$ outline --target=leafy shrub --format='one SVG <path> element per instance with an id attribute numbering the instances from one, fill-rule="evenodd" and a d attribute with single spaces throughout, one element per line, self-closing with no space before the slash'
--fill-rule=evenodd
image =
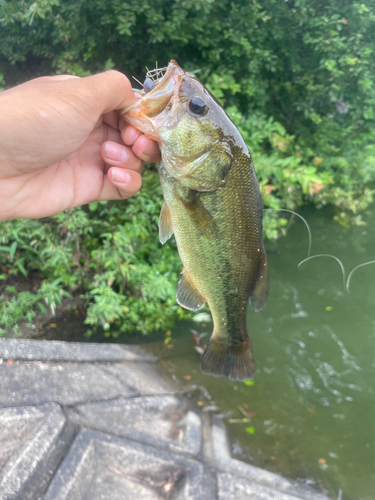
<path id="1" fill-rule="evenodd" d="M 102 202 L 64 212 L 45 220 L 16 220 L 1 223 L 2 245 L 0 249 L 0 256 L 5 272 L 0 278 L 5 279 L 10 275 L 21 272 L 26 275 L 31 270 L 40 272 L 45 278 L 40 288 L 33 293 L 24 292 L 10 299 L 8 293 L 16 293 L 15 289 L 9 288 L 7 295 L 0 298 L 1 317 L 0 326 L 4 329 L 13 327 L 23 318 L 31 321 L 34 316 L 34 308 L 37 303 L 44 313 L 47 305 L 52 314 L 67 290 L 82 290 L 88 303 L 86 323 L 94 327 L 101 326 L 107 332 L 115 322 L 118 327 L 117 332 L 136 332 L 147 333 L 170 326 L 176 319 L 190 317 L 190 313 L 177 306 L 175 299 L 175 289 L 182 267 L 175 245 L 171 244 L 162 247 L 158 241 L 158 230 L 157 223 L 162 201 L 161 190 L 156 172 L 152 170 L 144 174 L 144 187 L 138 195 L 126 202 Z"/>

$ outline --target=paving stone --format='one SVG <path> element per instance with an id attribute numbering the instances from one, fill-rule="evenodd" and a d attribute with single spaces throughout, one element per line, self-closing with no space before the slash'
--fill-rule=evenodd
<path id="1" fill-rule="evenodd" d="M 57 341 L 22 340 L 18 339 L 0 339 L 0 357 L 4 360 L 12 359 L 17 360 L 60 361 L 93 362 L 96 361 L 156 361 L 156 358 L 150 356 L 140 349 L 136 347 L 132 347 L 124 345 L 91 343 L 80 343 Z"/>
<path id="2" fill-rule="evenodd" d="M 53 404 L 37 407 L 7 408 L 0 409 L 0 500 L 7 500 L 13 499 L 22 500 L 34 500 L 46 490 L 50 477 L 57 465 L 57 461 L 61 460 L 64 446 L 60 441 L 66 421 L 59 405 Z"/>
<path id="3" fill-rule="evenodd" d="M 164 499 L 168 497 L 178 500 L 212 500 L 216 498 L 214 479 L 207 468 L 197 461 L 177 455 L 146 445 L 129 440 L 108 435 L 100 432 L 83 429 L 78 435 L 67 456 L 52 481 L 50 485 L 44 500 L 104 500 L 109 498 L 113 500 Z M 106 487 L 110 487 L 110 493 Z"/>
<path id="4" fill-rule="evenodd" d="M 130 364 L 113 364 L 103 365 L 103 370 L 111 376 L 115 378 L 120 382 L 128 385 L 133 388 L 133 390 L 143 395 L 154 394 L 162 394 L 176 392 L 175 387 L 172 386 L 172 383 L 162 378 L 158 372 L 157 372 L 153 363 L 132 363 Z"/>
<path id="5" fill-rule="evenodd" d="M 218 474 L 218 500 L 296 500 L 302 497 L 292 495 L 263 486 L 259 484 L 231 474 L 224 473 L 222 474 Z"/>
<path id="6" fill-rule="evenodd" d="M 193 454 L 199 454 L 201 447 L 201 436 L 202 430 L 201 419 L 195 412 L 189 411 L 181 420 L 179 424 L 183 431 L 184 432 L 182 440 L 182 444 L 185 448 L 190 450 Z"/>
<path id="7" fill-rule="evenodd" d="M 111 401 L 79 405 L 70 410 L 69 417 L 78 425 L 88 427 L 119 436 L 125 437 L 173 451 L 199 455 L 201 447 L 201 422 L 199 416 L 193 412 L 186 410 L 186 403 L 175 396 L 168 395 L 166 396 L 152 396 L 129 398 L 123 398 Z"/>
<path id="8" fill-rule="evenodd" d="M 296 482 L 258 467 L 251 465 L 231 457 L 227 435 L 225 427 L 220 421 L 216 421 L 212 426 L 211 431 L 211 438 L 214 458 L 217 464 L 223 471 L 232 473 L 245 478 L 250 481 L 255 493 L 256 487 L 260 488 L 259 492 L 263 491 L 261 487 L 267 491 L 263 495 L 269 495 L 272 493 L 267 493 L 268 489 L 278 492 L 279 495 L 282 493 L 286 495 L 285 500 L 292 498 L 298 498 L 302 500 L 328 500 L 326 496 L 300 485 Z M 276 498 L 284 499 L 283 496 L 259 496 L 260 499 Z M 238 498 L 233 496 L 227 498 Z M 237 497 L 240 498 L 249 498 L 247 497 Z M 223 499 L 227 497 L 222 496 Z M 244 483 L 245 487 L 247 483 Z"/>
<path id="9" fill-rule="evenodd" d="M 27 363 L 17 362 L 12 364 L 4 363 L 0 364 L 0 406 L 36 405 L 51 402 L 56 402 L 66 405 L 70 405 L 90 401 L 109 399 L 138 394 L 151 394 L 170 392 L 168 386 L 159 379 L 148 363 L 129 365 L 120 363 L 112 365 L 96 364 L 63 363 L 59 364 L 54 363 L 32 362 Z"/>

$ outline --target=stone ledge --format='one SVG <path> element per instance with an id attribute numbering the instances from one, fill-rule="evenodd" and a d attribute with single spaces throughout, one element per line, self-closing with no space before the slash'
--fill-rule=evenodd
<path id="1" fill-rule="evenodd" d="M 69 420 L 78 426 L 82 426 L 159 447 L 166 450 L 191 455 L 199 455 L 201 448 L 201 422 L 199 416 L 191 411 L 187 411 L 186 404 L 174 395 L 157 396 L 144 396 L 129 398 L 121 398 L 110 401 L 78 405 L 68 410 Z"/>
<path id="2" fill-rule="evenodd" d="M 51 404 L 38 407 L 8 408 L 0 409 L 0 500 L 9 500 L 13 499 L 34 500 L 44 492 L 56 465 L 58 460 L 62 458 L 62 446 L 58 442 L 63 430 L 66 420 L 59 406 L 55 404 Z"/>
<path id="3" fill-rule="evenodd" d="M 158 378 L 153 366 L 147 363 L 126 364 L 96 364 L 27 362 L 15 362 L 10 365 L 6 363 L 0 364 L 0 407 L 13 406 L 38 405 L 51 402 L 55 402 L 65 405 L 72 405 L 92 401 L 105 400 L 128 396 L 170 393 L 170 388 L 162 380 Z"/>
<path id="4" fill-rule="evenodd" d="M 99 500 L 107 497 L 113 500 L 122 500 L 129 498 L 140 500 L 160 500 L 171 496 L 176 500 L 213 500 L 216 496 L 216 487 L 214 479 L 208 468 L 195 460 L 171 454 L 162 450 L 126 439 L 110 436 L 100 432 L 82 429 L 51 483 L 44 500 L 65 500 L 78 498 L 82 500 Z"/>
<path id="5" fill-rule="evenodd" d="M 112 362 L 129 361 L 156 362 L 155 358 L 144 353 L 141 349 L 124 345 L 91 343 L 69 343 L 61 341 L 24 340 L 12 339 L 4 339 L 0 338 L 0 356 L 3 360 L 44 361 L 63 361 L 86 362 Z"/>
<path id="6" fill-rule="evenodd" d="M 168 498 L 182 500 L 329 500 L 324 496 L 278 475 L 232 458 L 224 425 L 220 419 L 188 410 L 188 401 L 174 394 L 173 385 L 159 375 L 153 364 L 143 361 L 143 354 L 136 363 L 120 360 L 98 361 L 101 357 L 92 353 L 94 361 L 71 361 L 65 357 L 68 350 L 65 342 L 54 342 L 56 348 L 63 346 L 63 359 L 45 360 L 29 360 L 30 351 L 21 354 L 23 349 L 29 349 L 31 341 L 5 341 L 0 340 L 0 352 L 4 354 L 4 346 L 21 343 L 12 350 L 7 348 L 8 362 L 0 363 L 0 500 L 101 500 L 109 498 L 115 500 L 162 500 Z M 92 350 L 99 350 L 106 346 L 91 343 Z M 19 361 L 14 355 L 19 348 Z"/>

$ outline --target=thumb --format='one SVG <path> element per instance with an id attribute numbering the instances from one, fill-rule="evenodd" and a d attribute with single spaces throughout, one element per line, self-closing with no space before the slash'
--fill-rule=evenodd
<path id="1" fill-rule="evenodd" d="M 87 108 L 87 112 L 91 115 L 97 115 L 97 117 L 108 112 L 133 104 L 136 100 L 131 84 L 128 78 L 119 71 L 111 70 L 103 73 L 78 79 L 71 80 L 72 85 L 77 85 L 81 89 Z"/>

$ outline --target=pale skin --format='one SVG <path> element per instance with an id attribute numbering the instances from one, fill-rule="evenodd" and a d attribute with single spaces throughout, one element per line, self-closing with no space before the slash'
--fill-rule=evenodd
<path id="1" fill-rule="evenodd" d="M 108 71 L 101 74 L 83 78 L 66 75 L 39 78 L 0 93 L 0 220 L 20 218 L 42 218 L 81 205 L 96 201 L 126 199 L 137 193 L 142 184 L 141 175 L 144 162 L 158 161 L 160 153 L 156 143 L 125 122 L 116 111 L 134 103 L 136 99 L 129 80 L 122 74 L 116 71 Z"/>

